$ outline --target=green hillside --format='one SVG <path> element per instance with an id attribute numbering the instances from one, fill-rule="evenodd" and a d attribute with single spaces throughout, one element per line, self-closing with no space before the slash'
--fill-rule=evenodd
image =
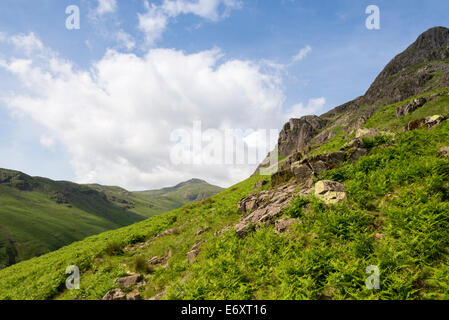
<path id="1" fill-rule="evenodd" d="M 178 188 L 174 188 L 171 194 L 163 192 L 157 197 L 150 197 L 143 193 L 133 193 L 117 187 L 85 186 L 67 182 L 59 182 L 37 177 L 31 177 L 25 174 L 15 171 L 0 169 L 0 269 L 18 262 L 53 251 L 61 247 L 89 236 L 128 225 L 145 219 L 153 215 L 171 210 L 191 201 L 189 197 L 182 198 L 182 194 L 177 194 Z M 187 183 L 186 187 L 190 192 L 198 197 L 206 197 L 217 192 L 220 188 L 203 183 Z"/>
<path id="2" fill-rule="evenodd" d="M 254 184 L 267 177 L 255 176 L 210 198 L 115 231 L 110 231 L 67 246 L 49 254 L 23 262 L 0 271 L 0 299 L 101 299 L 108 291 L 117 287 L 115 280 L 133 271 L 145 276 L 146 283 L 138 288 L 143 298 L 179 299 L 447 299 L 449 278 L 449 161 L 447 154 L 441 153 L 441 147 L 449 145 L 449 121 L 444 121 L 430 130 L 426 128 L 403 132 L 404 119 L 395 117 L 394 110 L 409 100 L 380 109 L 364 127 L 390 129 L 391 135 L 382 134 L 363 138 L 362 142 L 368 153 L 357 162 L 348 161 L 315 177 L 314 181 L 325 179 L 342 182 L 347 188 L 347 200 L 335 205 L 326 205 L 312 194 L 298 197 L 277 219 L 296 218 L 296 222 L 284 233 L 276 232 L 272 223 L 251 226 L 246 237 L 239 237 L 233 228 L 242 218 L 238 208 L 238 201 L 253 192 Z M 437 114 L 448 116 L 448 91 L 444 89 L 417 113 L 406 119 Z M 74 264 L 82 271 L 81 290 L 64 290 L 65 267 Z M 380 290 L 368 290 L 365 285 L 366 266 L 377 265 L 380 270 Z M 328 140 L 323 149 L 339 149 L 354 137 L 349 135 L 337 141 Z M 255 194 L 280 188 L 269 183 L 255 190 Z M 152 257 L 159 257 L 166 262 L 154 265 L 147 263 Z M 190 256 L 194 247 L 198 256 Z"/>

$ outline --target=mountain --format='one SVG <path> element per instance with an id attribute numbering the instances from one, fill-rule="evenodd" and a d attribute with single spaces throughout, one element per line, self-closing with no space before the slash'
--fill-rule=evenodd
<path id="1" fill-rule="evenodd" d="M 175 209 L 194 200 L 201 200 L 220 191 L 222 189 L 199 180 L 189 181 L 172 188 L 147 192 L 130 192 L 118 187 L 108 187 L 97 185 L 80 185 L 69 182 L 58 182 L 38 177 L 32 177 L 20 172 L 0 168 L 0 268 L 52 251 L 71 243 L 108 230 L 115 229 L 143 220 L 151 216 Z"/>
<path id="2" fill-rule="evenodd" d="M 262 176 L 257 173 L 244 181 L 209 198 L 122 228 L 93 236 L 50 253 L 0 270 L 0 299 L 103 299 L 107 300 L 166 299 L 271 300 L 282 299 L 366 300 L 449 299 L 449 120 L 449 90 L 446 51 L 449 38 L 448 29 L 439 27 L 427 31 L 410 47 L 390 63 L 363 97 L 358 98 L 323 115 L 289 120 L 279 136 L 279 148 L 283 154 L 276 173 L 270 176 Z M 66 271 L 68 265 L 77 265 L 82 273 L 80 290 L 65 290 Z"/>
<path id="3" fill-rule="evenodd" d="M 347 135 L 354 133 L 356 129 L 363 125 L 383 106 L 400 102 L 409 98 L 449 86 L 449 29 L 442 27 L 436 27 L 430 29 L 419 36 L 416 41 L 403 52 L 396 56 L 382 71 L 364 95 L 331 110 L 320 116 L 306 116 L 299 119 L 291 119 L 283 128 L 280 135 L 278 144 L 280 157 L 286 157 L 297 151 L 308 152 L 312 149 L 317 149 L 330 140 L 335 141 Z"/>

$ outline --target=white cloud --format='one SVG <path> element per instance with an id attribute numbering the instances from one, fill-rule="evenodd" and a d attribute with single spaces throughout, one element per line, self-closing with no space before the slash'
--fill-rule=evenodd
<path id="1" fill-rule="evenodd" d="M 43 45 L 41 41 L 32 32 L 26 35 L 24 34 L 15 35 L 8 38 L 8 37 L 4 35 L 0 37 L 0 41 L 4 41 L 6 40 L 13 44 L 16 48 L 19 48 L 23 50 L 25 54 L 29 55 L 30 54 L 36 51 L 39 51 L 43 49 Z"/>
<path id="2" fill-rule="evenodd" d="M 288 119 L 293 118 L 299 118 L 303 116 L 310 115 L 315 115 L 319 114 L 323 111 L 326 101 L 325 97 L 320 97 L 322 98 L 310 99 L 307 104 L 308 105 L 305 105 L 301 103 L 299 103 L 291 107 L 290 109 L 287 117 Z"/>
<path id="3" fill-rule="evenodd" d="M 217 21 L 228 16 L 230 11 L 241 7 L 241 2 L 238 0 L 163 0 L 162 4 L 160 5 L 151 4 L 146 0 L 145 5 L 146 12 L 143 14 L 138 14 L 139 24 L 139 28 L 145 33 L 147 42 L 151 45 L 161 37 L 170 20 L 182 14 L 193 14 L 211 21 Z"/>
<path id="4" fill-rule="evenodd" d="M 292 62 L 291 63 L 293 64 L 300 61 L 304 59 L 311 53 L 312 49 L 308 44 L 307 46 L 303 48 L 299 51 L 297 55 L 296 55 L 292 58 Z"/>
<path id="5" fill-rule="evenodd" d="M 98 0 L 98 5 L 96 9 L 95 10 L 96 15 L 101 16 L 107 13 L 112 13 L 116 11 L 117 7 L 117 5 L 116 0 Z"/>
<path id="6" fill-rule="evenodd" d="M 170 161 L 170 153 L 174 145 L 170 138 L 175 129 L 191 130 L 194 121 L 202 120 L 202 130 L 219 129 L 222 133 L 227 128 L 256 131 L 241 138 L 252 148 L 263 138 L 256 130 L 280 128 L 289 116 L 297 117 L 307 113 L 315 113 L 326 103 L 324 98 L 310 100 L 306 106 L 299 104 L 293 107 L 287 115 L 281 109 L 285 98 L 281 86 L 281 80 L 276 72 L 263 71 L 263 66 L 256 62 L 226 59 L 223 53 L 217 49 L 190 54 L 172 49 L 151 49 L 143 56 L 109 50 L 102 59 L 94 63 L 86 70 L 81 70 L 44 47 L 41 54 L 25 59 L 13 58 L 0 61 L 0 67 L 6 69 L 22 83 L 23 87 L 11 95 L 2 98 L 12 112 L 28 117 L 45 129 L 39 142 L 46 147 L 52 147 L 56 144 L 63 146 L 68 154 L 78 182 L 85 183 L 95 182 L 110 185 L 118 185 L 132 189 L 149 189 L 172 185 L 194 177 L 227 187 L 247 177 L 255 170 L 256 165 L 176 165 Z"/>
<path id="7" fill-rule="evenodd" d="M 129 51 L 133 49 L 136 45 L 134 38 L 129 34 L 123 31 L 124 30 L 119 30 L 116 34 L 116 39 L 120 47 L 124 47 L 125 48 Z"/>

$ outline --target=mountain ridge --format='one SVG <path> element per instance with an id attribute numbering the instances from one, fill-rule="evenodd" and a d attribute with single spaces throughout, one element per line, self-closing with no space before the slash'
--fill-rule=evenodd
<path id="1" fill-rule="evenodd" d="M 31 257 L 55 250 L 62 246 L 94 234 L 121 227 L 143 220 L 151 216 L 172 210 L 182 206 L 197 199 L 201 200 L 222 190 L 201 180 L 195 182 L 189 181 L 179 184 L 168 191 L 164 190 L 155 190 L 156 195 L 150 197 L 148 194 L 128 191 L 120 187 L 102 186 L 98 184 L 82 185 L 67 181 L 56 181 L 42 177 L 33 177 L 19 171 L 7 169 L 0 169 L 0 266 L 7 266 Z"/>

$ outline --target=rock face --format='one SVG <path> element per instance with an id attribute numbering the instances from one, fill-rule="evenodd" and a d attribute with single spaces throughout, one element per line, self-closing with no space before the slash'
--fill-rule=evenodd
<path id="1" fill-rule="evenodd" d="M 326 121 L 316 116 L 307 116 L 299 119 L 292 119 L 287 123 L 284 126 L 280 134 L 278 143 L 279 153 L 280 156 L 286 157 L 306 146 L 311 139 L 317 135 L 319 130 L 323 128 L 326 124 Z"/>
<path id="2" fill-rule="evenodd" d="M 418 98 L 405 105 L 402 106 L 396 109 L 396 115 L 398 118 L 406 115 L 422 107 L 428 101 L 424 98 Z"/>
<path id="3" fill-rule="evenodd" d="M 340 183 L 333 181 L 323 180 L 325 181 L 320 181 L 316 183 L 315 188 L 315 196 L 323 201 L 327 204 L 336 204 L 342 202 L 346 197 L 346 190 L 345 186 Z"/>
<path id="4" fill-rule="evenodd" d="M 446 60 L 449 56 L 449 29 L 442 27 L 436 27 L 430 29 L 419 36 L 416 41 L 403 52 L 395 57 L 384 69 L 379 75 L 359 103 L 371 105 L 379 101 L 383 100 L 387 102 L 386 104 L 398 102 L 423 92 L 429 90 L 429 81 L 433 78 L 432 71 L 425 68 L 414 70 L 407 70 L 407 68 L 419 63 L 429 63 L 436 60 Z M 441 82 L 432 84 L 433 88 L 447 86 L 447 79 L 441 79 Z M 444 65 L 430 66 L 435 69 L 444 68 Z M 448 70 L 440 70 L 445 72 Z"/>
<path id="5" fill-rule="evenodd" d="M 357 162 L 361 157 L 365 156 L 368 152 L 368 150 L 363 148 L 354 148 L 356 149 L 351 150 L 350 155 L 349 157 L 352 162 Z"/>
<path id="6" fill-rule="evenodd" d="M 295 184 L 285 185 L 274 191 L 262 193 L 258 195 L 252 195 L 239 203 L 243 204 L 247 201 L 254 201 L 258 204 L 256 209 L 252 212 L 246 212 L 245 208 L 239 207 L 240 211 L 244 213 L 244 217 L 235 227 L 235 232 L 241 237 L 245 237 L 250 232 L 252 227 L 258 228 L 258 224 L 269 224 L 274 223 L 275 219 L 282 214 L 282 210 L 290 204 L 290 200 L 296 195 L 301 193 L 296 191 L 298 185 Z M 302 195 L 307 193 L 307 191 L 302 191 Z"/>
<path id="7" fill-rule="evenodd" d="M 405 126 L 404 130 L 406 131 L 410 131 L 425 128 L 431 129 L 437 125 L 444 121 L 445 117 L 441 115 L 433 115 L 435 116 L 431 116 L 424 118 L 418 119 L 410 122 Z"/>

